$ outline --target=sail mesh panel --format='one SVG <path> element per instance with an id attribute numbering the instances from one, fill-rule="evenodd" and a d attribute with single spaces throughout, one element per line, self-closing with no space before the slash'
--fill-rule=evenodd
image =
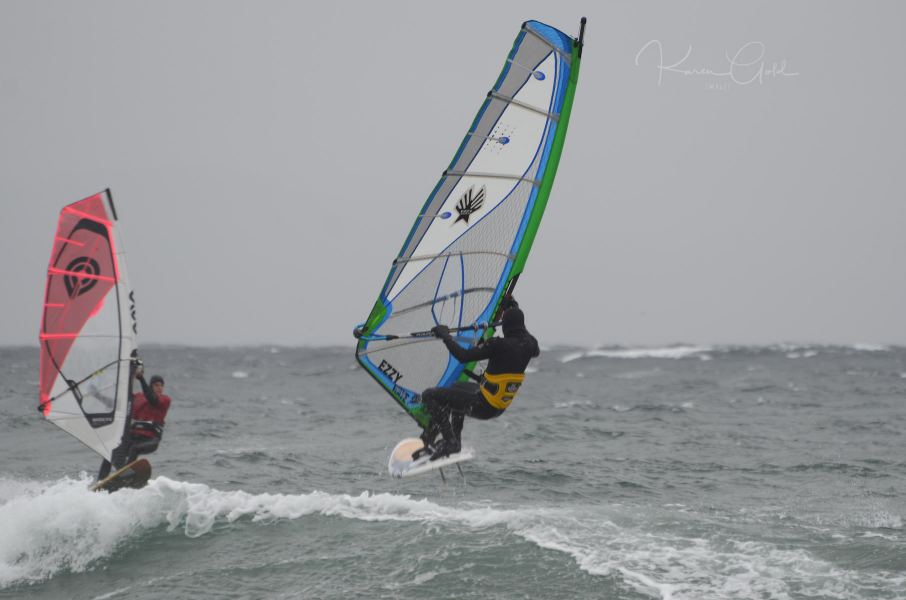
<path id="1" fill-rule="evenodd" d="M 399 340 L 387 342 L 372 342 L 369 347 L 369 354 L 372 361 L 378 364 L 384 359 L 403 375 L 398 384 L 419 393 L 438 382 L 447 367 L 449 354 L 445 346 L 438 340 L 422 341 Z M 445 254 L 474 251 L 508 253 L 514 241 L 533 186 L 527 182 L 520 182 L 508 198 L 469 230 L 446 250 Z M 496 288 L 507 260 L 506 256 L 491 254 L 464 254 L 464 288 Z M 436 258 L 392 301 L 395 311 L 432 301 L 445 263 L 445 258 Z M 385 332 L 404 333 L 429 330 L 436 324 L 429 305 L 399 314 L 394 312 L 380 329 Z M 493 292 L 472 292 L 457 300 L 463 303 L 462 324 L 467 325 L 475 322 L 491 301 Z M 450 262 L 459 263 L 459 256 L 450 257 Z M 443 323 L 454 327 L 460 323 Z"/>

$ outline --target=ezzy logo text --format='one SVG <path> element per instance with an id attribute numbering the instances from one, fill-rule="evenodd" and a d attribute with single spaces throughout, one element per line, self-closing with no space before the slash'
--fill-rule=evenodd
<path id="1" fill-rule="evenodd" d="M 382 360 L 378 368 L 383 373 L 391 379 L 395 383 L 401 379 L 403 375 L 395 368 L 389 363 L 385 360 Z"/>

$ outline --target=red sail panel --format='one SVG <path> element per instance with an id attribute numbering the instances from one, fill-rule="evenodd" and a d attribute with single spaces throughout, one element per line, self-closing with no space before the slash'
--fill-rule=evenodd
<path id="1" fill-rule="evenodd" d="M 105 202 L 107 193 L 103 192 L 64 207 L 61 211 L 48 270 L 43 318 L 41 324 L 40 399 L 45 417 L 52 412 L 51 392 L 57 377 L 61 371 L 74 341 L 85 325 L 102 308 L 104 300 L 119 278 L 111 227 L 112 219 Z"/>

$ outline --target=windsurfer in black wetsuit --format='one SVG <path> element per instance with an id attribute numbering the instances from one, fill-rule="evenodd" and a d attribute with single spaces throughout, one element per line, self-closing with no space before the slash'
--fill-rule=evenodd
<path id="1" fill-rule="evenodd" d="M 461 451 L 461 434 L 465 416 L 485 420 L 497 417 L 503 413 L 512 401 L 524 379 L 524 373 L 531 358 L 539 356 L 540 352 L 537 340 L 526 330 L 523 313 L 513 298 L 504 298 L 502 320 L 503 338 L 489 338 L 473 348 L 463 348 L 451 337 L 448 326 L 438 325 L 431 331 L 442 340 L 452 355 L 461 363 L 488 360 L 488 364 L 478 383 L 470 382 L 456 382 L 450 387 L 437 387 L 424 390 L 422 400 L 431 416 L 431 423 L 421 436 L 426 448 L 432 451 L 433 460 Z M 442 441 L 434 442 L 438 434 L 442 435 Z"/>

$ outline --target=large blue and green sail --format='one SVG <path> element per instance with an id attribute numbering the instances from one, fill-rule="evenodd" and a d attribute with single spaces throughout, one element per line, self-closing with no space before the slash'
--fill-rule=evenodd
<path id="1" fill-rule="evenodd" d="M 490 334 L 502 297 L 512 289 L 524 267 L 547 203 L 563 147 L 578 78 L 582 46 L 582 34 L 576 40 L 556 29 L 536 21 L 524 22 L 499 75 L 451 162 L 417 216 L 368 319 L 357 328 L 356 359 L 391 396 L 423 427 L 430 419 L 421 402 L 420 393 L 430 386 L 448 386 L 462 377 L 467 366 L 453 359 L 443 344 L 428 333 L 433 326 L 443 324 L 457 331 L 458 343 L 471 347 L 482 337 Z"/>

